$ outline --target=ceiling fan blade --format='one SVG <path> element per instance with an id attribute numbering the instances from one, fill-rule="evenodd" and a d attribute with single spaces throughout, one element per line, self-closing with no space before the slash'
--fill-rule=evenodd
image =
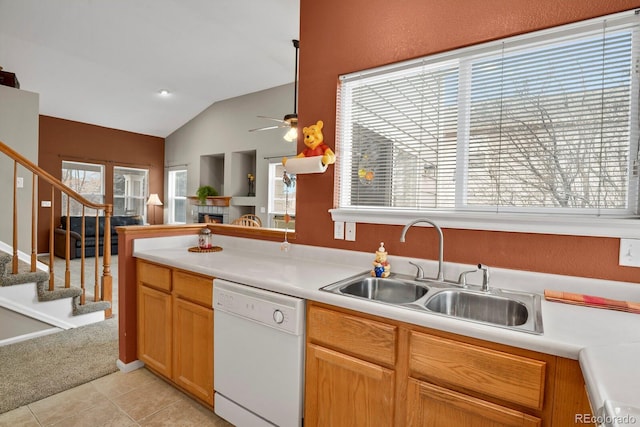
<path id="1" fill-rule="evenodd" d="M 282 119 L 281 119 L 265 116 L 258 115 L 257 117 L 269 120 L 276 121 L 282 123 L 287 123 Z"/>
<path id="2" fill-rule="evenodd" d="M 290 127 L 287 125 L 282 125 L 278 126 L 272 126 L 260 128 L 248 130 L 250 131 L 248 132 L 261 131 L 275 129 L 281 128 L 285 128 Z"/>

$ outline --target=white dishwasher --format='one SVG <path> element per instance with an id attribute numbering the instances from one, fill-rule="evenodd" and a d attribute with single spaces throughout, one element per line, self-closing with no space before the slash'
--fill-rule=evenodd
<path id="1" fill-rule="evenodd" d="M 301 426 L 303 414 L 304 345 L 305 303 L 303 299 L 264 290 L 215 278 L 213 303 L 214 309 L 214 393 L 215 413 L 236 426 Z"/>

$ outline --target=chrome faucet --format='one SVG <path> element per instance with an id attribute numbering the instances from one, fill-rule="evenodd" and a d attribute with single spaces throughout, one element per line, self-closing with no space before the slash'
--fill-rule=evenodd
<path id="1" fill-rule="evenodd" d="M 444 281 L 443 268 L 443 233 L 441 228 L 437 224 L 430 220 L 425 218 L 421 218 L 413 221 L 405 225 L 401 233 L 400 242 L 405 242 L 405 237 L 407 232 L 409 228 L 418 223 L 423 222 L 427 223 L 431 225 L 437 230 L 439 237 L 439 259 L 437 280 Z M 424 279 L 422 269 L 415 264 L 410 263 L 418 267 L 418 274 L 416 279 Z"/>
<path id="2" fill-rule="evenodd" d="M 490 279 L 489 268 L 485 265 L 481 264 L 477 264 L 479 265 L 477 266 L 480 271 L 481 269 L 483 273 L 483 277 L 481 291 L 485 292 L 489 292 L 490 291 L 489 284 L 489 277 Z"/>

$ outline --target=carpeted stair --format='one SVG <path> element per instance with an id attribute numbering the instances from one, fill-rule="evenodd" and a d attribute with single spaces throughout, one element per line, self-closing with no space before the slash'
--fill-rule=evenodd
<path id="1" fill-rule="evenodd" d="M 72 309 L 73 315 L 87 314 L 93 312 L 102 311 L 112 307 L 109 301 L 104 301 L 95 302 L 86 300 L 84 305 L 80 305 L 80 297 L 83 291 L 78 287 L 71 287 L 67 288 L 58 284 L 55 285 L 54 290 L 49 291 L 49 273 L 45 271 L 41 271 L 31 272 L 29 265 L 19 260 L 18 274 L 12 274 L 11 267 L 13 256 L 4 252 L 0 252 L 0 286 L 9 286 L 36 282 L 37 288 L 38 301 L 50 301 L 65 298 L 72 298 Z"/>

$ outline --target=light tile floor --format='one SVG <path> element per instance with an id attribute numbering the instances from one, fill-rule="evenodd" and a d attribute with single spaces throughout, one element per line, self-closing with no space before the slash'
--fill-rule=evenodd
<path id="1" fill-rule="evenodd" d="M 144 368 L 127 373 L 117 372 L 82 385 L 0 415 L 0 427 L 32 427 L 49 426 L 72 427 L 90 427 L 169 426 L 187 427 L 192 426 L 207 426 L 226 427 L 232 425 L 217 416 L 213 411 L 197 402 Z"/>

